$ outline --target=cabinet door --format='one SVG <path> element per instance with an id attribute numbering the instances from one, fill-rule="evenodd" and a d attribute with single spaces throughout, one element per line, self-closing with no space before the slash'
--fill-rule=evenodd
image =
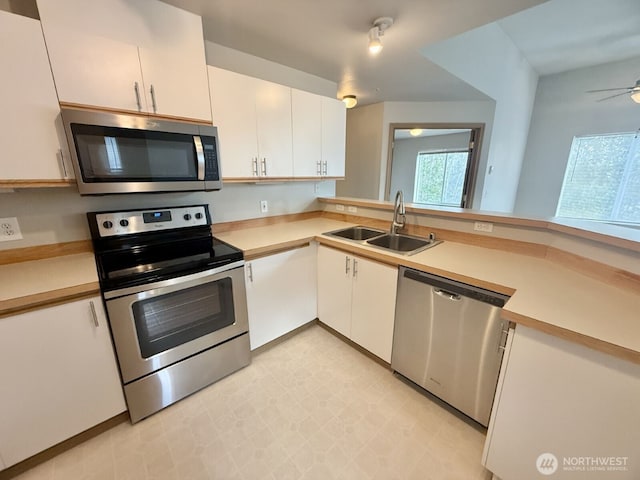
<path id="1" fill-rule="evenodd" d="M 485 466 L 501 479 L 535 480 L 547 475 L 551 478 L 562 480 L 581 478 L 611 478 L 628 480 L 640 478 L 640 465 L 637 461 L 640 442 L 640 410 L 637 405 L 640 394 L 640 366 L 568 341 L 523 326 L 517 325 L 507 362 L 501 369 L 502 387 L 497 392 L 485 448 Z M 613 457 L 620 459 L 626 458 L 626 470 L 610 471 L 589 470 L 591 464 L 583 462 L 585 455 L 589 461 Z M 555 460 L 548 456 L 544 465 L 540 465 L 540 456 L 544 453 L 555 455 Z M 570 466 L 565 471 L 565 458 Z M 557 472 L 550 471 L 555 465 Z"/>
<path id="2" fill-rule="evenodd" d="M 0 411 L 0 449 L 6 466 L 10 466 L 125 411 L 126 408 L 108 326 L 100 296 L 87 300 L 83 300 L 0 319 L 0 377 L 2 381 L 2 407 Z M 96 319 L 92 316 L 91 304 L 96 310 Z"/>
<path id="3" fill-rule="evenodd" d="M 144 95 L 144 87 L 141 72 L 137 46 L 103 37 L 78 32 L 44 24 L 46 41 L 58 95 L 60 102 L 110 108 L 119 110 L 148 112 Z"/>
<path id="4" fill-rule="evenodd" d="M 324 323 L 347 337 L 351 337 L 351 309 L 352 275 L 353 258 L 345 253 L 326 247 L 318 246 L 318 318 Z"/>
<path id="5" fill-rule="evenodd" d="M 270 177 L 291 177 L 293 173 L 291 109 L 291 88 L 270 82 L 257 80 L 256 103 L 258 147 L 261 176 Z"/>
<path id="6" fill-rule="evenodd" d="M 257 176 L 258 170 L 258 154 L 255 95 L 258 80 L 247 76 L 210 66 L 208 67 L 213 123 L 218 129 L 220 140 L 220 153 L 223 178 L 248 178 Z"/>
<path id="7" fill-rule="evenodd" d="M 248 263 L 246 268 L 250 342 L 252 350 L 269 342 L 317 318 L 317 297 L 316 244 L 254 260 Z"/>
<path id="8" fill-rule="evenodd" d="M 319 177 L 321 173 L 321 160 L 322 142 L 321 127 L 322 97 L 308 92 L 291 89 L 292 111 L 293 160 L 294 177 Z"/>
<path id="9" fill-rule="evenodd" d="M 383 360 L 390 363 L 393 337 L 397 283 L 397 268 L 372 261 L 354 257 L 351 332 L 351 339 Z"/>
<path id="10" fill-rule="evenodd" d="M 326 176 L 335 177 L 345 177 L 345 172 L 346 127 L 346 108 L 343 102 L 339 100 L 326 97 L 322 97 L 322 161 L 326 162 L 324 170 Z"/>
<path id="11" fill-rule="evenodd" d="M 60 146 L 56 126 L 59 119 L 59 106 L 39 21 L 6 12 L 0 11 L 0 64 L 5 66 L 0 77 L 0 105 L 2 105 L 2 119 L 0 123 L 0 145 L 2 145 L 2 160 L 0 164 L 0 179 L 64 179 L 66 172 L 71 172 L 71 168 L 63 168 L 59 154 Z"/>
<path id="12" fill-rule="evenodd" d="M 156 28 L 148 44 L 140 46 L 139 51 L 147 105 L 150 112 L 161 115 L 211 121 L 211 107 L 209 99 L 209 89 L 203 35 L 202 22 L 199 16 L 160 2 L 148 2 L 146 15 L 148 22 Z"/>

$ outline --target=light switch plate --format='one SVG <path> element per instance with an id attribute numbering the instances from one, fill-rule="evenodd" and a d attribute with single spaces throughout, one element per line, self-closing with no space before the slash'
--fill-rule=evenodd
<path id="1" fill-rule="evenodd" d="M 9 217 L 7 218 L 0 218 L 0 241 L 8 241 L 19 240 L 23 238 L 19 225 L 18 221 L 16 217 Z"/>
<path id="2" fill-rule="evenodd" d="M 260 207 L 261 213 L 267 213 L 268 211 L 268 202 L 267 200 L 264 200 L 260 201 Z"/>

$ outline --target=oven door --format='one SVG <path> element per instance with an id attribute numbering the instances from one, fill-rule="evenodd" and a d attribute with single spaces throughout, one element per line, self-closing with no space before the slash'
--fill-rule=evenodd
<path id="1" fill-rule="evenodd" d="M 248 331 L 248 319 L 244 278 L 244 262 L 237 262 L 229 266 L 119 291 L 105 292 L 104 296 L 122 377 L 125 384 L 231 339 Z"/>

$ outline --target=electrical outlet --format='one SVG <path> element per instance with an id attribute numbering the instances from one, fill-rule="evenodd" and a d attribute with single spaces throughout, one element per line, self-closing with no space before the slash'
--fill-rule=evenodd
<path id="1" fill-rule="evenodd" d="M 336 204 L 335 208 L 336 208 L 337 211 L 343 211 L 345 210 L 345 206 L 341 204 Z"/>
<path id="2" fill-rule="evenodd" d="M 353 206 L 349 206 L 348 208 L 348 212 L 353 213 L 357 213 L 357 207 Z"/>
<path id="3" fill-rule="evenodd" d="M 260 207 L 261 213 L 267 213 L 268 211 L 268 202 L 267 200 L 264 200 L 260 201 Z"/>
<path id="4" fill-rule="evenodd" d="M 488 232 L 492 232 L 493 230 L 493 223 L 485 222 L 475 222 L 474 225 L 474 230 L 477 231 Z"/>
<path id="5" fill-rule="evenodd" d="M 9 241 L 22 239 L 23 237 L 16 217 L 10 217 L 8 218 L 0 218 L 0 241 Z"/>

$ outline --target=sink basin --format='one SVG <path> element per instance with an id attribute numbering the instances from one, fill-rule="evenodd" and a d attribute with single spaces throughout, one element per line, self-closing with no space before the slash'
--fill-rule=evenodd
<path id="1" fill-rule="evenodd" d="M 330 235 L 340 237 L 346 239 L 360 241 L 371 239 L 375 237 L 378 237 L 386 233 L 382 230 L 380 230 L 362 226 L 357 226 L 325 233 L 326 235 Z"/>
<path id="2" fill-rule="evenodd" d="M 400 234 L 385 234 L 371 239 L 366 242 L 369 245 L 389 250 L 406 255 L 411 255 L 441 243 L 442 242 L 423 238 Z"/>

